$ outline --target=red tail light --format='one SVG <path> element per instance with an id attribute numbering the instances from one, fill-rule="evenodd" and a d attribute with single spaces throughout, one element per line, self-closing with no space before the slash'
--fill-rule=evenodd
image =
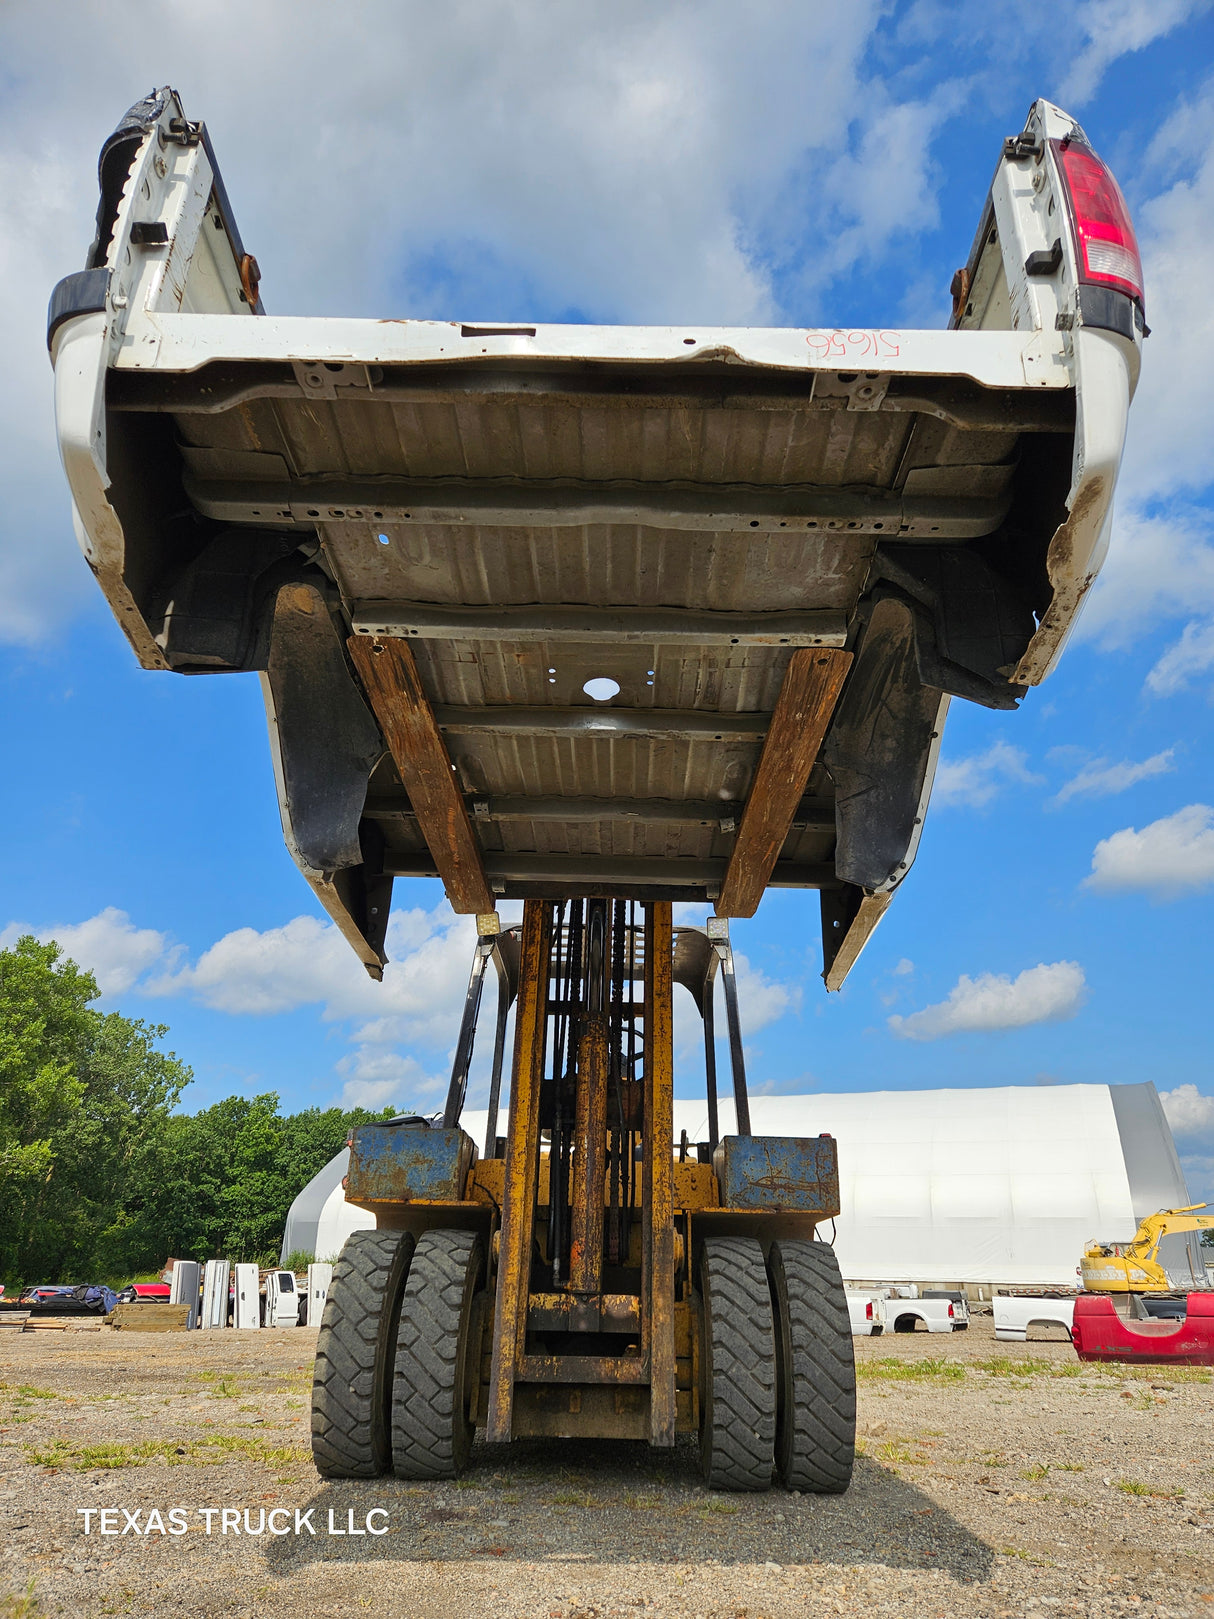
<path id="1" fill-rule="evenodd" d="M 955 1318 L 955 1312 L 953 1303 L 950 1302 L 948 1306 L 948 1315 L 950 1319 Z"/>
<path id="2" fill-rule="evenodd" d="M 1143 278 L 1138 244 L 1125 201 L 1114 177 L 1091 148 L 1075 141 L 1056 141 L 1052 143 L 1067 191 L 1076 237 L 1081 281 L 1114 287 L 1141 301 L 1143 297 Z"/>
<path id="3" fill-rule="evenodd" d="M 871 1321 L 874 1315 L 873 1306 L 871 1301 L 866 1304 L 866 1319 Z"/>

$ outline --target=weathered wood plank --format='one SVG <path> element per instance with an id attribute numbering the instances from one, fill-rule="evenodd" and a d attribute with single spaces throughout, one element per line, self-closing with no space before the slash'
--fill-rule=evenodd
<path id="1" fill-rule="evenodd" d="M 493 912 L 496 902 L 486 877 L 481 851 L 430 703 L 424 691 L 412 651 L 403 640 L 352 636 L 348 642 L 350 652 L 454 911 L 461 914 Z"/>
<path id="2" fill-rule="evenodd" d="M 842 649 L 800 649 L 793 653 L 786 672 L 716 906 L 716 914 L 725 917 L 750 917 L 756 912 L 787 837 L 853 657 Z"/>

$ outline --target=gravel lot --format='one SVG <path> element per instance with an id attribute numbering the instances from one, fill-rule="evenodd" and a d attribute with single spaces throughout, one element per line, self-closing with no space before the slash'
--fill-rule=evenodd
<path id="1" fill-rule="evenodd" d="M 1080 1368 L 1068 1341 L 1043 1333 L 1026 1345 L 996 1345 L 988 1316 L 964 1334 L 859 1340 L 862 1454 L 847 1497 L 721 1497 L 702 1488 L 691 1444 L 664 1455 L 628 1445 L 525 1443 L 508 1452 L 478 1446 L 470 1474 L 456 1485 L 322 1484 L 306 1450 L 312 1338 L 305 1331 L 176 1335 L 5 1332 L 0 1338 L 0 1614 L 319 1615 L 367 1611 L 409 1619 L 570 1619 L 651 1613 L 717 1619 L 782 1619 L 809 1614 L 1022 1615 L 1214 1615 L 1214 1376 L 1209 1372 Z M 248 1510 L 254 1531 L 264 1509 L 288 1535 L 222 1533 L 221 1509 Z M 186 1534 L 136 1534 L 156 1508 L 168 1530 L 170 1508 L 185 1508 Z M 79 1508 L 105 1508 L 121 1533 L 103 1536 L 95 1513 L 87 1537 Z M 381 1535 L 327 1532 L 362 1527 L 373 1508 Z M 310 1512 L 315 1534 L 293 1532 L 295 1511 Z M 209 1537 L 200 1509 L 215 1508 Z"/>

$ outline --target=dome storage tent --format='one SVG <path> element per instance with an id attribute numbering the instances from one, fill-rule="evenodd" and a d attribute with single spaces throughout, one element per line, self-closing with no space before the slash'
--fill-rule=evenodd
<path id="1" fill-rule="evenodd" d="M 757 1135 L 806 1136 L 827 1132 L 838 1139 L 842 1203 L 835 1241 L 843 1273 L 851 1281 L 1076 1286 L 1080 1253 L 1089 1239 L 1129 1240 L 1144 1214 L 1189 1202 L 1175 1146 L 1153 1083 L 1130 1085 L 1030 1086 L 751 1097 L 752 1128 Z M 350 1231 L 374 1224 L 373 1217 L 347 1204 L 340 1188 L 349 1156 L 345 1149 L 299 1193 L 288 1218 L 283 1252 L 302 1247 L 328 1259 Z M 1178 1236 L 1161 1258 L 1181 1286 L 1202 1275 L 1200 1251 Z M 708 1134 L 704 1102 L 675 1101 L 675 1126 L 696 1143 Z M 487 1115 L 468 1110 L 463 1128 L 482 1146 Z M 733 1129 L 732 1104 L 721 1099 L 721 1132 Z"/>

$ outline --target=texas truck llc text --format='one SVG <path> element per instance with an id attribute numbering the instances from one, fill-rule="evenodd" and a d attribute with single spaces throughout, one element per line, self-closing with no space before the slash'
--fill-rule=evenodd
<path id="1" fill-rule="evenodd" d="M 349 1508 L 342 1522 L 339 1513 L 330 1507 L 326 1523 L 317 1528 L 312 1516 L 321 1509 L 277 1509 L 197 1508 L 146 1509 L 96 1508 L 75 1509 L 84 1520 L 84 1534 L 110 1536 L 182 1535 L 205 1526 L 206 1535 L 278 1535 L 378 1536 L 389 1533 L 387 1509 L 371 1509 L 357 1523 L 354 1510 Z"/>

